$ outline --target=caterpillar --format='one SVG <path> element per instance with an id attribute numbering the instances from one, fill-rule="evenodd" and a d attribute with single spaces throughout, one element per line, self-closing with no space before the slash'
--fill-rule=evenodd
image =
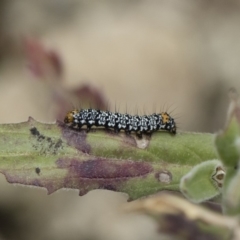
<path id="1" fill-rule="evenodd" d="M 154 113 L 150 115 L 145 115 L 141 116 L 135 115 L 133 116 L 129 114 L 122 114 L 117 112 L 113 113 L 109 111 L 105 111 L 92 109 L 84 109 L 78 110 L 74 109 L 66 114 L 64 122 L 71 125 L 72 128 L 76 126 L 81 129 L 85 125 L 87 126 L 87 130 L 90 130 L 93 125 L 97 127 L 101 126 L 107 128 L 114 129 L 115 132 L 119 132 L 123 129 L 128 135 L 132 132 L 136 132 L 141 137 L 143 133 L 151 133 L 160 130 L 167 131 L 173 134 L 176 134 L 176 129 L 177 129 L 175 121 L 168 113 L 164 112 L 158 114 Z"/>

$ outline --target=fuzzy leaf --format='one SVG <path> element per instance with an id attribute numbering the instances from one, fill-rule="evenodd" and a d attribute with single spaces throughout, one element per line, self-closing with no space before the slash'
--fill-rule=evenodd
<path id="1" fill-rule="evenodd" d="M 240 174 L 239 169 L 238 171 L 234 171 L 236 172 L 229 183 L 227 188 L 225 189 L 224 200 L 224 211 L 228 213 L 229 214 L 234 215 L 239 214 L 240 210 L 240 193 L 239 189 L 240 179 Z"/>
<path id="2" fill-rule="evenodd" d="M 236 145 L 239 136 L 240 130 L 239 125 L 237 120 L 234 116 L 231 120 L 229 125 L 225 131 L 217 135 L 215 141 L 218 153 L 225 166 L 236 166 L 238 162 L 239 158 L 239 151 L 237 143 Z"/>
<path id="3" fill-rule="evenodd" d="M 222 187 L 222 183 L 225 173 L 219 160 L 209 160 L 199 164 L 192 168 L 190 172 L 185 175 L 181 180 L 180 185 L 180 189 L 183 194 L 189 199 L 194 202 L 202 202 L 211 199 L 216 196 L 220 194 L 220 191 Z"/>
<path id="4" fill-rule="evenodd" d="M 88 133 L 84 130 L 74 130 L 59 122 L 55 124 L 45 124 L 37 122 L 31 118 L 26 122 L 15 124 L 4 124 L 0 125 L 0 172 L 4 174 L 8 182 L 42 187 L 46 188 L 49 194 L 61 188 L 68 188 L 79 189 L 81 195 L 82 195 L 93 189 L 108 189 L 127 193 L 133 199 L 155 193 L 164 189 L 173 190 L 179 190 L 179 184 L 181 177 L 187 173 L 194 165 L 210 158 L 215 158 L 216 156 L 212 143 L 212 134 L 179 133 L 175 136 L 171 136 L 169 133 L 159 132 L 152 134 L 152 137 L 146 136 L 139 140 L 133 133 L 129 137 L 124 133 L 116 134 L 109 130 L 101 129 L 93 130 Z"/>
<path id="5" fill-rule="evenodd" d="M 230 214 L 235 215 L 240 213 L 240 194 L 239 190 L 240 176 L 239 170 L 240 152 L 240 100 L 239 96 L 233 88 L 230 92 L 230 96 L 231 100 L 230 105 L 228 111 L 227 119 L 227 123 L 225 129 L 221 132 L 217 134 L 215 141 L 216 147 L 219 155 L 222 160 L 224 165 L 225 165 L 226 175 L 224 182 L 223 191 L 223 206 L 224 212 Z"/>
<path id="6" fill-rule="evenodd" d="M 218 154 L 223 162 L 224 165 L 228 167 L 237 167 L 240 156 L 240 148 L 239 144 L 240 130 L 240 99 L 238 95 L 234 89 L 233 88 L 230 92 L 231 102 L 228 111 L 226 129 L 225 127 L 224 131 L 220 132 L 216 135 L 215 142 Z"/>

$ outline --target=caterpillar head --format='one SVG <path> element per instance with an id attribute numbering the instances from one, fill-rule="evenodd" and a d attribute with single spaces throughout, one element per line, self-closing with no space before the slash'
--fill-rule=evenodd
<path id="1" fill-rule="evenodd" d="M 176 129 L 177 129 L 175 121 L 168 113 L 164 112 L 163 112 L 159 115 L 162 117 L 162 121 L 164 125 L 165 125 L 164 130 L 166 130 L 173 134 L 176 134 Z"/>
<path id="2" fill-rule="evenodd" d="M 78 110 L 75 109 L 75 110 L 70 111 L 67 113 L 65 118 L 64 119 L 64 123 L 73 123 L 75 118 L 75 114 L 76 116 L 78 114 Z"/>

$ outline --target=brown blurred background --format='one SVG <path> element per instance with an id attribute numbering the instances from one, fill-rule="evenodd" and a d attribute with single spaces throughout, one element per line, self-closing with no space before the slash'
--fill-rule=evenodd
<path id="1" fill-rule="evenodd" d="M 102 1 L 67 0 L 26 0 L 16 1 L 1 0 L 0 8 L 0 123 L 5 123 L 26 121 L 29 115 L 42 122 L 54 121 L 50 97 L 45 85 L 33 76 L 27 67 L 26 53 L 23 46 L 26 38 L 35 38 L 47 48 L 52 49 L 60 56 L 63 66 L 62 84 L 67 90 L 83 84 L 89 84 L 101 90 L 113 109 L 115 104 L 124 113 L 126 104 L 130 113 L 147 113 L 151 113 L 155 109 L 173 111 L 172 116 L 176 116 L 180 131 L 191 131 L 214 132 L 223 127 L 228 101 L 228 91 L 231 86 L 240 89 L 240 1 L 217 1 L 211 0 L 193 1 L 189 0 L 143 1 L 106 0 Z M 154 223 L 148 217 L 136 215 L 127 216 L 117 213 L 118 207 L 127 200 L 125 195 L 106 191 L 94 191 L 80 198 L 77 191 L 60 191 L 49 196 L 41 189 L 17 187 L 6 183 L 5 178 L 1 174 L 0 179 L 0 239 L 137 239 L 158 239 Z"/>

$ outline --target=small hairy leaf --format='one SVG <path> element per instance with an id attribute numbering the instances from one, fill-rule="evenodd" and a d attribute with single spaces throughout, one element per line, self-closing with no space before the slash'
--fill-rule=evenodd
<path id="1" fill-rule="evenodd" d="M 215 139 L 215 142 L 218 153 L 225 167 L 226 172 L 226 176 L 224 181 L 223 192 L 223 208 L 226 213 L 231 214 L 235 214 L 235 215 L 240 213 L 240 195 L 239 190 L 240 176 L 239 171 L 240 149 L 240 100 L 239 96 L 233 88 L 230 92 L 230 96 L 231 100 L 230 105 L 228 111 L 227 119 L 227 123 L 225 128 L 222 132 L 218 133 Z"/>
<path id="2" fill-rule="evenodd" d="M 182 177 L 180 184 L 180 189 L 183 194 L 189 199 L 194 202 L 201 202 L 212 198 L 220 194 L 220 190 L 222 186 L 223 178 L 225 174 L 223 170 L 221 162 L 218 160 L 208 160 L 197 165 L 191 169 L 192 170 Z"/>
<path id="3" fill-rule="evenodd" d="M 225 189 L 224 206 L 224 211 L 230 214 L 234 215 L 239 214 L 240 210 L 240 193 L 239 189 L 240 179 L 240 173 L 238 170 L 237 172 L 234 176 L 229 183 L 227 188 Z"/>
<path id="4" fill-rule="evenodd" d="M 217 149 L 219 155 L 225 166 L 236 166 L 239 160 L 239 151 L 238 140 L 240 133 L 240 127 L 238 122 L 236 118 L 233 116 L 226 130 L 216 136 L 215 142 Z"/>
<path id="5" fill-rule="evenodd" d="M 215 140 L 215 142 L 218 154 L 223 162 L 224 165 L 228 167 L 237 167 L 240 156 L 240 148 L 239 144 L 240 130 L 240 99 L 238 95 L 234 89 L 231 89 L 230 94 L 231 100 L 228 112 L 227 119 L 227 123 L 225 129 L 217 134 Z"/>

